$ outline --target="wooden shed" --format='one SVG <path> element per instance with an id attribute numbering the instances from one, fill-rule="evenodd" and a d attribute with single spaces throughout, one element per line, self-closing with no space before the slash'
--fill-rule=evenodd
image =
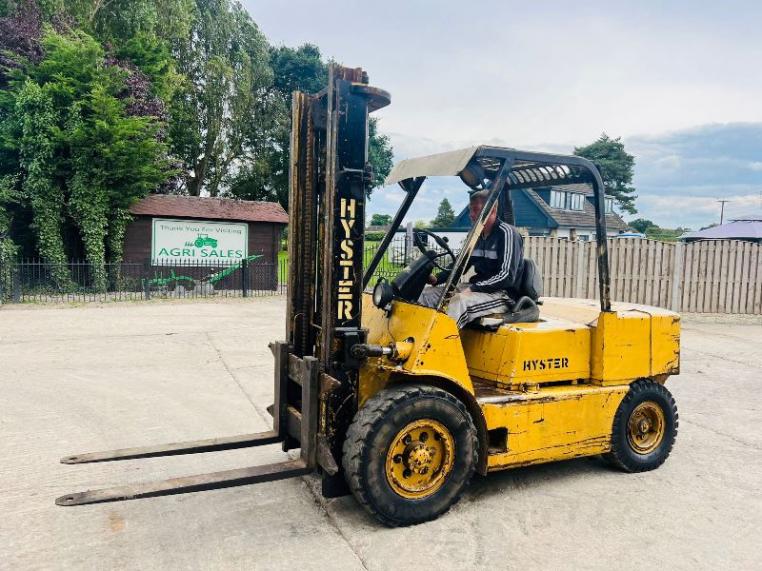
<path id="1" fill-rule="evenodd" d="M 124 249 L 124 261 L 157 265 L 175 261 L 186 264 L 193 263 L 234 262 L 239 259 L 256 254 L 264 255 L 263 262 L 276 264 L 282 230 L 288 222 L 288 215 L 279 203 L 173 195 L 150 195 L 131 207 L 130 211 L 134 218 L 127 228 Z"/>

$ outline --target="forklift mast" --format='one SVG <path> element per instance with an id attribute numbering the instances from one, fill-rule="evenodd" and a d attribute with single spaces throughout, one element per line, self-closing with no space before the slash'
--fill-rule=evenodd
<path id="1" fill-rule="evenodd" d="M 373 179 L 368 159 L 368 113 L 389 104 L 389 94 L 368 85 L 367 74 L 361 70 L 331 65 L 327 89 L 312 95 L 296 91 L 293 96 L 290 171 L 289 230 L 289 268 L 287 326 L 287 348 L 276 349 L 282 354 L 287 351 L 298 358 L 313 357 L 319 361 L 320 379 L 319 420 L 317 448 L 318 464 L 327 466 L 332 475 L 324 470 L 323 491 L 328 497 L 343 492 L 343 478 L 336 477 L 335 459 L 340 458 L 344 434 L 357 409 L 357 389 L 360 361 L 353 357 L 352 347 L 365 341 L 365 334 L 361 328 L 362 290 L 366 189 Z M 285 400 L 296 400 L 298 389 L 290 381 Z M 286 437 L 285 448 L 297 444 Z"/>
<path id="2" fill-rule="evenodd" d="M 367 75 L 363 70 L 330 65 L 328 87 L 317 94 L 294 93 L 290 164 L 289 235 L 289 271 L 286 340 L 269 344 L 275 358 L 273 429 L 267 432 L 66 456 L 60 460 L 65 465 L 211 452 L 280 443 L 284 451 L 300 448 L 299 458 L 277 463 L 69 494 L 56 498 L 57 505 L 69 506 L 193 492 L 289 478 L 320 470 L 324 496 L 331 497 L 348 493 L 339 466 L 343 439 L 358 406 L 357 389 L 361 359 L 353 348 L 364 343 L 366 332 L 361 329 L 365 203 L 366 189 L 373 177 L 368 164 L 368 113 L 390 104 L 390 94 L 368 85 Z"/>

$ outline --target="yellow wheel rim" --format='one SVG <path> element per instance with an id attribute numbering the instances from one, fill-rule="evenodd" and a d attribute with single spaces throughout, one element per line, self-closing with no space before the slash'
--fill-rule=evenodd
<path id="1" fill-rule="evenodd" d="M 665 429 L 665 416 L 664 412 L 660 406 L 654 402 L 650 401 L 645 401 L 637 406 L 631 413 L 628 423 L 628 440 L 633 450 L 640 454 L 648 454 L 657 448 L 661 443 L 664 437 Z"/>
<path id="2" fill-rule="evenodd" d="M 390 446 L 386 458 L 385 469 L 388 482 L 397 494 L 408 499 L 419 499 L 432 495 L 442 487 L 454 464 L 454 440 L 449 430 L 441 423 L 432 419 L 422 419 L 410 423 L 397 434 Z"/>

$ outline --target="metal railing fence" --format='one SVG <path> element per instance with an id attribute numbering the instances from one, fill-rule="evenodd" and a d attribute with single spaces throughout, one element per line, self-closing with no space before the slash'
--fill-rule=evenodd
<path id="1" fill-rule="evenodd" d="M 288 259 L 283 251 L 274 262 L 259 260 L 226 263 L 214 260 L 209 261 L 135 262 L 109 263 L 99 266 L 78 259 L 61 265 L 38 259 L 0 260 L 0 303 L 26 303 L 96 302 L 174 298 L 240 297 L 272 295 L 285 293 L 288 280 Z M 392 279 L 416 253 L 402 237 L 393 241 L 374 275 Z M 366 245 L 364 259 L 369 261 L 378 249 L 378 242 L 370 242 Z"/>
<path id="2" fill-rule="evenodd" d="M 84 261 L 71 261 L 65 264 L 56 264 L 41 260 L 23 259 L 11 261 L 0 261 L 0 303 L 94 302 L 172 298 L 241 297 L 281 294 L 286 284 L 278 278 L 284 271 L 287 262 L 244 261 L 236 263 L 226 263 L 217 261 L 189 262 L 177 261 L 152 264 L 127 262 L 97 266 Z"/>
<path id="3" fill-rule="evenodd" d="M 284 252 L 274 262 L 256 260 L 236 266 L 217 262 L 168 263 L 156 265 L 137 263 L 108 264 L 96 270 L 91 264 L 75 261 L 59 266 L 38 260 L 0 260 L 0 302 L 77 302 L 171 298 L 240 297 L 285 294 L 288 280 L 288 261 Z M 609 242 L 612 300 L 665 307 L 683 312 L 762 314 L 762 244 L 727 240 L 689 243 L 670 243 L 631 238 L 611 238 Z M 533 258 L 542 272 L 545 296 L 573 297 L 595 299 L 598 293 L 595 242 L 574 241 L 551 237 L 526 237 L 525 256 Z M 393 240 L 369 284 L 372 288 L 379 276 L 392 280 L 408 262 L 420 253 L 403 235 Z M 366 242 L 364 260 L 366 267 L 378 248 L 379 242 Z"/>

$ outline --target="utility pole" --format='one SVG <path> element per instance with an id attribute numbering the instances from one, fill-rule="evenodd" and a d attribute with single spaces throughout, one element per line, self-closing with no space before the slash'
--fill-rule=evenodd
<path id="1" fill-rule="evenodd" d="M 730 202 L 729 200 L 718 200 L 717 202 L 721 203 L 721 210 L 720 225 L 724 224 L 723 223 L 724 211 L 724 207 L 725 203 Z"/>

